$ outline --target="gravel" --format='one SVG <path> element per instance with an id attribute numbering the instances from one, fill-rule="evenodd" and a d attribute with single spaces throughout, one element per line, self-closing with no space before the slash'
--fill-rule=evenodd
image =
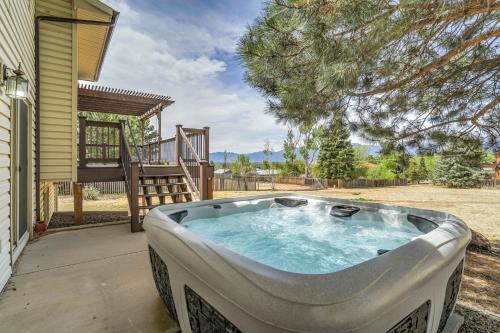
<path id="1" fill-rule="evenodd" d="M 500 316 L 494 314 L 476 310 L 466 307 L 460 305 L 456 305 L 455 311 L 460 315 L 464 316 L 464 324 L 460 329 L 458 333 L 500 333 Z"/>

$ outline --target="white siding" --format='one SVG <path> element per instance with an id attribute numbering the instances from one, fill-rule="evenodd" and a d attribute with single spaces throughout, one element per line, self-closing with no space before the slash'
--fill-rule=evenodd
<path id="1" fill-rule="evenodd" d="M 30 84 L 29 104 L 34 105 L 34 84 L 35 80 L 34 65 L 34 0 L 1 0 L 0 5 L 0 60 L 11 68 L 17 67 L 20 61 Z M 3 287 L 11 274 L 10 244 L 11 190 L 11 125 L 11 100 L 5 96 L 4 89 L 0 87 L 0 291 Z M 34 143 L 33 122 L 31 130 L 32 136 L 31 142 Z M 32 203 L 35 200 L 32 195 Z M 29 119 L 34 120 L 34 116 Z M 35 192 L 33 183 L 33 193 Z M 27 228 L 31 228 L 30 223 Z"/>

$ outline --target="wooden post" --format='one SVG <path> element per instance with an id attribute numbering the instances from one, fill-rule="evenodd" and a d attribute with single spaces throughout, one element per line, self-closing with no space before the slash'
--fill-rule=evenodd
<path id="1" fill-rule="evenodd" d="M 204 154 L 205 156 L 203 158 L 208 161 L 209 161 L 209 127 L 205 127 L 203 128 L 204 134 Z"/>
<path id="2" fill-rule="evenodd" d="M 176 134 L 175 138 L 176 142 L 176 158 L 175 158 L 177 165 L 180 165 L 180 161 L 182 146 L 182 139 L 180 133 L 182 126 L 183 125 L 177 124 L 176 127 Z"/>
<path id="3" fill-rule="evenodd" d="M 86 117 L 84 116 L 79 116 L 79 167 L 86 167 Z"/>
<path id="4" fill-rule="evenodd" d="M 161 111 L 157 114 L 158 122 L 158 164 L 160 164 L 161 158 L 161 130 L 162 126 L 161 121 Z"/>
<path id="5" fill-rule="evenodd" d="M 201 161 L 200 164 L 200 177 L 199 184 L 200 200 L 207 200 L 208 198 L 208 162 L 206 161 Z"/>
<path id="6" fill-rule="evenodd" d="M 130 185 L 130 202 L 131 224 L 131 232 L 138 232 L 143 231 L 142 227 L 140 223 L 139 210 L 139 170 L 138 161 L 130 161 L 130 180 L 129 178 Z"/>
<path id="7" fill-rule="evenodd" d="M 125 146 L 124 143 L 122 143 L 123 138 L 126 138 L 125 124 L 125 120 L 121 119 L 123 120 L 119 120 L 120 124 L 119 131 L 120 132 L 119 139 L 120 144 L 119 145 L 119 159 L 121 165 L 122 157 L 125 152 L 122 151 Z"/>
<path id="8" fill-rule="evenodd" d="M 74 203 L 74 224 L 77 225 L 81 225 L 83 221 L 83 197 L 82 184 L 80 183 L 75 182 L 73 183 Z"/>
<path id="9" fill-rule="evenodd" d="M 214 183 L 213 185 L 214 180 L 213 177 L 208 177 L 207 182 L 207 200 L 212 200 L 213 198 L 213 191 Z"/>

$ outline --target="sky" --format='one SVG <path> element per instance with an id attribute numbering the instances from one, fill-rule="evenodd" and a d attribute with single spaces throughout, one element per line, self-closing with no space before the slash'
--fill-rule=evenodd
<path id="1" fill-rule="evenodd" d="M 275 150 L 281 150 L 287 127 L 276 122 L 274 117 L 265 113 L 266 101 L 259 93 L 244 82 L 244 69 L 236 56 L 237 45 L 247 26 L 252 23 L 261 11 L 262 0 L 103 0 L 121 13 L 105 61 L 98 84 L 116 88 L 137 90 L 171 96 L 176 103 L 164 110 L 162 117 L 162 137 L 173 137 L 176 124 L 198 128 L 210 126 L 210 151 L 229 151 L 244 153 L 262 150 L 265 139 L 269 140 Z"/>

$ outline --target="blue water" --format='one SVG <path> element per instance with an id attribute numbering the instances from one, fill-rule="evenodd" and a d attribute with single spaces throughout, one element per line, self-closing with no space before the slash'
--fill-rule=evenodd
<path id="1" fill-rule="evenodd" d="M 376 257 L 378 249 L 392 250 L 423 234 L 406 220 L 406 215 L 388 211 L 382 213 L 361 211 L 350 218 L 337 218 L 329 215 L 330 205 L 310 203 L 308 206 L 293 208 L 279 206 L 254 212 L 244 212 L 212 218 L 195 219 L 181 224 L 197 234 L 241 255 L 283 271 L 308 274 L 330 273 L 344 269 Z"/>

